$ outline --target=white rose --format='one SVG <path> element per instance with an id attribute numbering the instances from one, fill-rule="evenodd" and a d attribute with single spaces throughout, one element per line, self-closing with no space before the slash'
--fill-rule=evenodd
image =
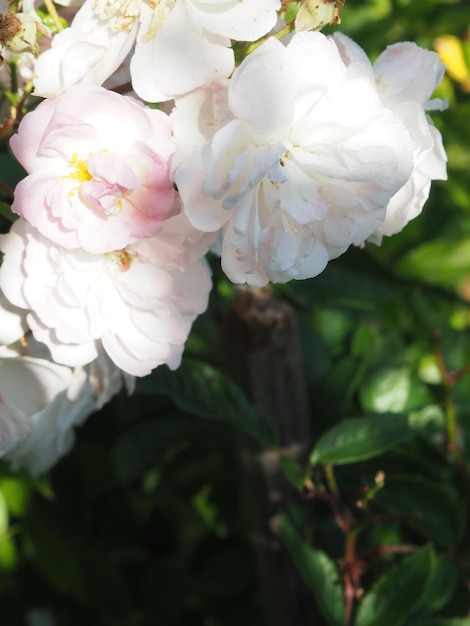
<path id="1" fill-rule="evenodd" d="M 441 81 L 445 71 L 445 67 L 437 53 L 423 49 L 411 42 L 403 42 L 389 46 L 378 58 L 372 68 L 366 68 L 362 50 L 350 39 L 337 32 L 333 38 L 350 70 L 360 74 L 365 72 L 376 81 L 378 94 L 383 104 L 398 115 L 409 132 L 411 141 L 408 147 L 413 157 L 413 169 L 407 183 L 393 196 L 388 205 L 384 221 L 369 238 L 379 245 L 383 236 L 389 236 L 401 231 L 408 222 L 420 214 L 430 192 L 431 180 L 445 180 L 447 159 L 440 134 L 425 111 L 446 108 L 446 103 L 438 99 L 430 100 L 433 92 Z"/>
<path id="2" fill-rule="evenodd" d="M 224 111 L 224 97 L 218 97 L 219 107 L 209 98 L 196 94 L 183 100 L 183 111 L 188 112 L 195 102 L 192 118 L 200 131 L 191 135 L 192 146 L 180 145 L 173 162 L 174 178 L 187 215 L 195 227 L 206 232 L 219 232 L 222 267 L 232 281 L 256 286 L 315 276 L 324 269 L 328 261 L 344 253 L 351 244 L 360 245 L 381 225 L 390 199 L 409 178 L 412 163 L 411 138 L 399 116 L 381 103 L 369 63 L 370 76 L 347 66 L 334 42 L 317 32 L 304 32 L 295 35 L 287 46 L 271 38 L 246 58 L 229 81 L 226 118 L 210 139 L 200 146 L 207 133 L 207 111 Z M 177 100 L 173 122 L 178 143 L 184 124 Z"/>
<path id="3" fill-rule="evenodd" d="M 129 393 L 133 388 L 133 379 L 124 376 L 103 353 L 88 367 L 71 368 L 52 362 L 49 352 L 45 346 L 36 342 L 30 335 L 27 340 L 8 346 L 0 346 L 0 456 L 4 456 L 14 469 L 25 468 L 36 476 L 54 465 L 57 460 L 69 451 L 73 444 L 75 428 L 119 391 L 125 379 Z"/>

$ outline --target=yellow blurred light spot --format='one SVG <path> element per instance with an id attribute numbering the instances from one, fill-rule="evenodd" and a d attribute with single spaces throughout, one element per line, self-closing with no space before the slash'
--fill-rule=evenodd
<path id="1" fill-rule="evenodd" d="M 435 40 L 434 47 L 439 54 L 443 62 L 446 66 L 448 75 L 454 80 L 458 82 L 465 91 L 470 91 L 470 72 L 465 59 L 463 51 L 462 43 L 456 36 L 450 35 L 442 35 Z"/>

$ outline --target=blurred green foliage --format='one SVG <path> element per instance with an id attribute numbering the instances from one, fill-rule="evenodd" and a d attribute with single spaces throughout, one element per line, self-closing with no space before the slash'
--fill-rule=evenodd
<path id="1" fill-rule="evenodd" d="M 315 279 L 275 287 L 276 296 L 294 306 L 300 334 L 315 444 L 306 467 L 287 459 L 281 466 L 304 498 L 281 513 L 279 532 L 306 584 L 318 614 L 318 626 L 470 626 L 470 535 L 469 514 L 470 386 L 467 374 L 470 361 L 470 96 L 464 75 L 447 75 L 436 95 L 449 99 L 448 111 L 432 115 L 443 136 L 448 155 L 448 182 L 435 183 L 423 213 L 401 233 L 376 246 L 350 250 Z M 0 622 L 2 626 L 241 626 L 262 626 L 254 557 L 242 511 L 244 483 L 236 448 L 240 429 L 271 446 L 271 426 L 227 376 L 221 327 L 235 290 L 223 278 L 214 261 L 215 287 L 209 311 L 195 325 L 182 371 L 171 374 L 162 368 L 141 382 L 134 398 L 120 397 L 89 420 L 79 431 L 75 448 L 47 476 L 37 479 L 10 474 L 5 465 L 0 480 Z M 355 39 L 374 59 L 387 44 L 409 39 L 430 50 L 449 35 L 457 38 L 464 61 L 470 65 L 470 4 L 462 0 L 347 0 L 338 28 Z M 4 175 L 11 186 L 20 174 L 13 168 Z"/>

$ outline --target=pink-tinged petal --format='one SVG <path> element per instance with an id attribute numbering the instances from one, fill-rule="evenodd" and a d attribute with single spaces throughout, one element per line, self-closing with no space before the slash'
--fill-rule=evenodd
<path id="1" fill-rule="evenodd" d="M 13 209 L 53 241 L 68 248 L 82 248 L 93 253 L 104 253 L 122 248 L 140 239 L 153 236 L 159 232 L 172 211 L 176 194 L 170 177 L 170 162 L 175 149 L 171 136 L 171 128 L 168 116 L 162 112 L 149 109 L 134 99 L 119 95 L 96 86 L 76 85 L 52 101 L 46 100 L 22 120 L 17 133 L 12 139 L 12 148 L 18 160 L 28 168 L 30 174 L 17 185 Z M 42 132 L 38 133 L 34 123 L 36 119 Z"/>
<path id="2" fill-rule="evenodd" d="M 228 105 L 228 96 L 229 80 L 223 80 L 205 88 L 199 89 L 176 99 L 174 108 L 170 115 L 174 140 L 178 146 L 184 149 L 185 154 L 190 153 L 194 147 L 201 146 L 213 136 L 215 132 L 234 117 Z M 182 150 L 173 158 L 172 167 L 176 168 L 178 159 L 182 159 Z"/>
<path id="3" fill-rule="evenodd" d="M 377 83 L 377 87 L 382 99 L 389 107 L 401 101 L 410 100 L 424 105 L 431 96 L 434 90 L 441 81 L 445 71 L 445 67 L 437 53 L 423 49 L 411 42 L 404 42 L 391 45 L 380 55 L 374 64 L 374 70 Z"/>
<path id="4" fill-rule="evenodd" d="M 100 151 L 94 153 L 86 162 L 86 167 L 92 179 L 82 185 L 80 192 L 84 200 L 106 214 L 115 215 L 122 207 L 121 197 L 128 192 L 138 187 L 139 179 L 133 170 L 129 167 L 124 159 L 118 155 L 108 152 Z"/>
<path id="5" fill-rule="evenodd" d="M 62 245 L 68 248 L 78 247 L 78 241 L 76 231 L 71 229 L 77 227 L 82 221 L 72 209 L 70 194 L 73 194 L 73 188 L 55 175 L 45 175 L 41 173 L 32 174 L 18 183 L 15 189 L 14 201 L 12 205 L 12 210 L 21 216 L 45 235 L 55 239 L 58 230 Z M 67 217 L 61 225 L 53 211 L 56 206 L 61 206 L 61 212 Z"/>
<path id="6" fill-rule="evenodd" d="M 93 125 L 84 121 L 77 116 L 64 114 L 58 109 L 51 117 L 37 148 L 38 156 L 41 157 L 67 156 L 70 152 L 70 146 L 72 142 L 77 149 L 83 143 L 88 144 L 97 140 L 97 132 Z M 57 110 L 61 104 L 59 100 Z"/>
<path id="7" fill-rule="evenodd" d="M 195 23 L 185 3 L 178 0 L 152 38 L 147 40 L 146 34 L 151 28 L 153 12 L 149 5 L 143 4 L 141 10 L 142 22 L 135 51 L 131 61 L 131 72 L 133 88 L 142 99 L 149 102 L 157 102 L 169 100 L 175 97 L 229 76 L 234 66 L 234 57 L 227 38 L 212 34 L 205 31 L 202 24 Z"/>

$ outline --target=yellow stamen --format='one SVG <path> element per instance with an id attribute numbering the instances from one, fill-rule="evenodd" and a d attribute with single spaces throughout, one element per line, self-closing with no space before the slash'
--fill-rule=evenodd
<path id="1" fill-rule="evenodd" d="M 75 152 L 69 162 L 75 169 L 73 172 L 64 176 L 82 182 L 86 182 L 92 179 L 92 175 L 88 171 L 85 161 L 79 159 L 77 154 Z"/>

